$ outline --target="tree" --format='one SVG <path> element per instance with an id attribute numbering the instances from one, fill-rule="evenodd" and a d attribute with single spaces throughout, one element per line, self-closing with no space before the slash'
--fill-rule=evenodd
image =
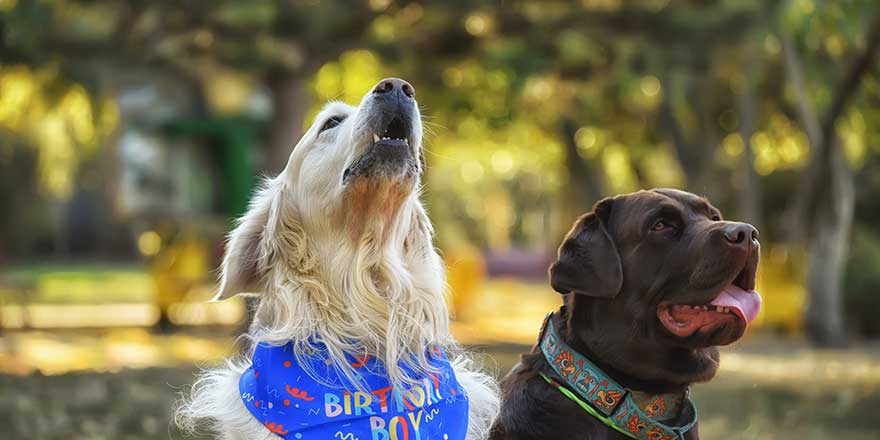
<path id="1" fill-rule="evenodd" d="M 808 246 L 808 268 L 807 287 L 809 298 L 806 320 L 806 328 L 811 339 L 820 345 L 839 346 L 846 343 L 846 331 L 842 306 L 843 298 L 842 284 L 854 214 L 855 196 L 853 173 L 842 150 L 836 128 L 836 123 L 846 111 L 860 87 L 863 77 L 871 72 L 875 65 L 880 39 L 880 14 L 870 18 L 864 35 L 865 47 L 853 56 L 843 74 L 832 89 L 831 103 L 821 119 L 816 115 L 806 84 L 798 49 L 791 35 L 786 34 L 782 37 L 786 71 L 796 93 L 798 115 L 813 147 L 813 152 L 808 166 L 801 176 L 799 188 L 791 208 L 792 234 L 797 239 L 806 235 Z"/>

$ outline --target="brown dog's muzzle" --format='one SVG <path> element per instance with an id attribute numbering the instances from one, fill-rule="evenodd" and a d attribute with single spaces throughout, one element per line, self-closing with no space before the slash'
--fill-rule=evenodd
<path id="1" fill-rule="evenodd" d="M 758 232 L 755 227 L 747 223 L 727 222 L 721 230 L 726 246 L 734 252 L 744 252 L 747 254 L 753 251 L 758 244 Z"/>

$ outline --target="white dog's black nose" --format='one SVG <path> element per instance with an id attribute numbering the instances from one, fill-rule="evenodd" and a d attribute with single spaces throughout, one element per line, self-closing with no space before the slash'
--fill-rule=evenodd
<path id="1" fill-rule="evenodd" d="M 399 90 L 406 96 L 411 98 L 415 96 L 415 92 L 413 86 L 407 81 L 397 78 L 387 78 L 380 81 L 373 90 L 373 93 L 379 94 L 383 94 Z"/>

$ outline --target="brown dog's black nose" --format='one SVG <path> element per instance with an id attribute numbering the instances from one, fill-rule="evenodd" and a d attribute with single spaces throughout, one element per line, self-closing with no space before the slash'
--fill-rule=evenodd
<path id="1" fill-rule="evenodd" d="M 724 236 L 728 243 L 733 245 L 748 246 L 751 241 L 758 241 L 758 231 L 754 226 L 744 223 L 732 223 L 724 227 Z"/>
<path id="2" fill-rule="evenodd" d="M 381 80 L 373 90 L 373 93 L 380 94 L 388 93 L 397 90 L 403 91 L 401 92 L 408 97 L 415 97 L 415 92 L 413 86 L 406 81 L 398 78 L 388 78 Z"/>

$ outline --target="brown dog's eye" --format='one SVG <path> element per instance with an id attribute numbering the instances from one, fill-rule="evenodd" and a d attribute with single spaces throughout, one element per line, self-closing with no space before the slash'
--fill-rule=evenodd
<path id="1" fill-rule="evenodd" d="M 651 231 L 658 232 L 663 231 L 669 228 L 670 226 L 665 221 L 661 220 L 659 221 L 658 221 L 651 227 Z"/>
<path id="2" fill-rule="evenodd" d="M 712 221 L 721 221 L 721 219 L 720 215 L 716 214 L 713 214 L 711 218 Z"/>

